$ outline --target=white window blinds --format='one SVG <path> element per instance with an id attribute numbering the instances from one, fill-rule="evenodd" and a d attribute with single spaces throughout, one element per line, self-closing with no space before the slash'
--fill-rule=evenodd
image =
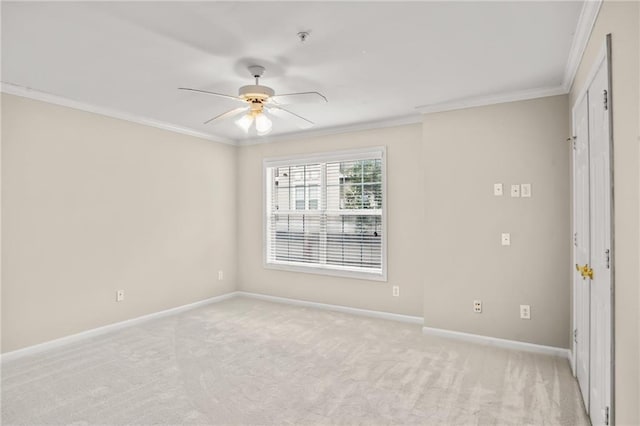
<path id="1" fill-rule="evenodd" d="M 335 153 L 295 159 L 265 160 L 266 203 L 265 232 L 266 251 L 265 256 L 267 265 L 299 270 L 303 268 L 314 272 L 361 276 L 366 278 L 385 279 L 384 178 L 384 149 L 379 148 L 372 150 Z"/>

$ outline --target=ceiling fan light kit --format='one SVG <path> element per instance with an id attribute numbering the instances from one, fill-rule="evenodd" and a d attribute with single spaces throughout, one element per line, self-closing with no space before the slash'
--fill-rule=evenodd
<path id="1" fill-rule="evenodd" d="M 238 91 L 238 96 L 229 95 L 197 89 L 187 88 L 178 88 L 183 90 L 207 94 L 227 99 L 243 102 L 246 106 L 227 111 L 204 122 L 204 124 L 213 123 L 245 114 L 234 123 L 246 133 L 255 125 L 255 131 L 259 137 L 268 134 L 272 129 L 273 124 L 267 113 L 293 122 L 302 129 L 307 129 L 315 124 L 311 121 L 281 106 L 296 103 L 321 102 L 327 102 L 326 97 L 318 92 L 304 92 L 276 95 L 274 89 L 259 84 L 259 80 L 265 71 L 264 67 L 257 65 L 248 66 L 249 71 L 255 79 L 255 84 L 242 86 Z"/>
<path id="2" fill-rule="evenodd" d="M 243 116 L 239 119 L 235 121 L 235 124 L 247 133 L 253 123 L 254 118 L 253 115 L 248 114 Z"/>
<path id="3" fill-rule="evenodd" d="M 272 121 L 263 113 L 256 116 L 255 121 L 256 130 L 259 135 L 263 135 L 267 134 L 271 131 L 272 127 Z"/>

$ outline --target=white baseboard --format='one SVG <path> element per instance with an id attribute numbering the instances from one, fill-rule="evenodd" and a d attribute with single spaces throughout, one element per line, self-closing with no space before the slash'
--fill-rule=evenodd
<path id="1" fill-rule="evenodd" d="M 573 376 L 576 377 L 577 371 L 576 373 L 575 358 L 574 353 L 572 349 L 567 350 L 569 351 L 567 355 L 569 358 L 571 369 Z"/>
<path id="2" fill-rule="evenodd" d="M 238 296 L 242 296 L 269 301 L 316 308 L 372 317 L 418 324 L 423 324 L 423 318 L 398 314 L 333 305 L 279 297 L 240 291 L 231 292 L 189 304 L 176 307 L 89 330 L 5 353 L 0 356 L 3 363 L 72 343 L 111 332 L 147 321 L 182 312 L 206 305 L 219 302 Z"/>
<path id="3" fill-rule="evenodd" d="M 563 357 L 570 360 L 570 350 L 562 348 L 535 344 L 480 335 L 448 330 L 429 327 L 423 327 L 424 334 L 456 339 L 461 340 L 511 349 L 538 353 Z"/>
<path id="4" fill-rule="evenodd" d="M 68 336 L 13 351 L 1 354 L 1 363 L 10 361 L 96 336 L 104 334 L 147 321 L 193 309 L 239 296 L 274 302 L 320 309 L 376 318 L 422 325 L 424 321 L 422 317 L 399 314 L 321 303 L 241 291 L 235 291 L 200 301 L 96 328 Z M 560 348 L 466 333 L 428 327 L 423 327 L 423 333 L 512 349 L 534 352 L 564 357 L 571 361 L 571 353 L 569 349 Z"/>
<path id="5" fill-rule="evenodd" d="M 422 325 L 424 321 L 422 317 L 399 314 L 349 307 L 345 306 L 321 303 L 301 300 L 261 294 L 242 291 L 238 291 L 235 295 L 268 301 L 293 305 L 309 307 L 320 309 L 340 312 L 357 315 L 403 322 Z"/>
<path id="6" fill-rule="evenodd" d="M 5 353 L 1 355 L 1 362 L 3 363 L 58 347 L 79 341 L 92 337 L 104 334 L 147 321 L 189 310 L 206 305 L 219 302 L 236 296 L 236 291 L 224 294 L 192 303 L 149 314 L 123 321 L 92 329 L 82 332 L 20 349 Z"/>

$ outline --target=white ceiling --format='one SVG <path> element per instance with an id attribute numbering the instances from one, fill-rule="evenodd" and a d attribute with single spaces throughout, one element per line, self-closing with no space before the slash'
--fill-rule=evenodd
<path id="1" fill-rule="evenodd" d="M 262 83 L 281 93 L 316 90 L 326 95 L 330 103 L 290 106 L 291 110 L 316 122 L 316 130 L 418 115 L 416 107 L 446 103 L 485 96 L 526 91 L 561 89 L 573 38 L 583 2 L 529 2 L 247 2 L 2 2 L 2 81 L 101 108 L 201 132 L 220 139 L 238 141 L 248 138 L 232 123 L 202 125 L 204 121 L 237 105 L 233 101 L 176 90 L 184 86 L 236 95 L 239 86 L 253 83 L 245 66 L 255 63 L 267 67 Z M 273 136 L 299 131 L 287 122 L 274 120 Z M 304 29 L 312 32 L 308 40 L 301 44 L 296 34 Z"/>

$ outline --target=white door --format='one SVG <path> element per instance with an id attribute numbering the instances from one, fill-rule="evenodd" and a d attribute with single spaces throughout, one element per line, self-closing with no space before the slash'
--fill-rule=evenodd
<path id="1" fill-rule="evenodd" d="M 611 168 L 609 120 L 609 86 L 607 61 L 603 60 L 588 90 L 589 104 L 589 120 L 590 207 L 590 267 L 593 271 L 591 282 L 590 339 L 591 354 L 590 359 L 590 416 L 593 425 L 609 424 L 612 376 L 611 366 L 612 330 L 612 280 L 611 267 L 612 263 L 611 240 Z"/>
<path id="2" fill-rule="evenodd" d="M 590 232 L 589 197 L 590 193 L 589 182 L 589 123 L 588 92 L 575 106 L 573 111 L 574 129 L 574 181 L 573 185 L 574 195 L 574 262 L 577 268 L 589 264 L 590 260 Z M 586 410 L 589 411 L 590 337 L 590 281 L 584 278 L 576 267 L 574 273 L 574 300 L 575 318 L 574 329 L 575 373 L 579 383 Z"/>
<path id="3" fill-rule="evenodd" d="M 574 226 L 575 238 L 574 263 L 582 269 L 574 274 L 574 325 L 576 332 L 574 343 L 574 358 L 575 370 L 586 407 L 593 425 L 612 425 L 614 414 L 612 410 L 613 368 L 613 263 L 612 240 L 613 230 L 611 209 L 613 192 L 612 181 L 612 147 L 610 113 L 610 83 L 609 78 L 610 36 L 607 36 L 607 43 L 594 67 L 583 94 L 574 105 L 573 113 L 574 133 L 576 137 L 574 144 Z"/>

